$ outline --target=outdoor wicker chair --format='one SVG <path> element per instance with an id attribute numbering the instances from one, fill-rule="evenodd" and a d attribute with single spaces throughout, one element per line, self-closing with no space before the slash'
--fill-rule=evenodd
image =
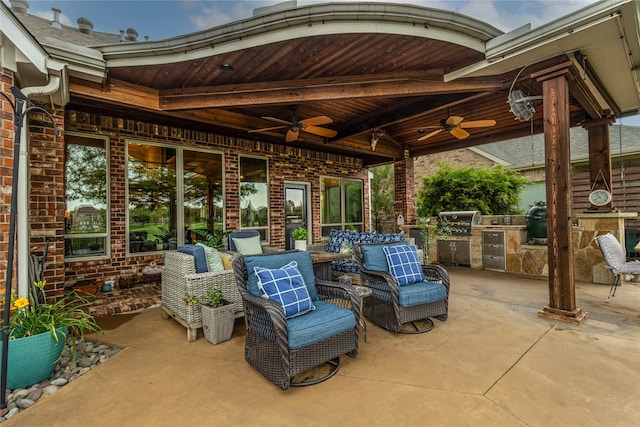
<path id="1" fill-rule="evenodd" d="M 167 319 L 171 317 L 187 329 L 187 341 L 192 342 L 197 340 L 197 330 L 202 327 L 202 318 L 200 305 L 185 301 L 186 294 L 200 298 L 205 296 L 208 289 L 218 285 L 222 286 L 223 297 L 235 305 L 235 314 L 237 318 L 243 314 L 241 297 L 240 297 L 232 270 L 228 270 L 212 272 L 197 273 L 193 256 L 188 254 L 175 251 L 165 251 L 164 266 L 162 270 L 162 301 L 163 317 Z"/>
<path id="2" fill-rule="evenodd" d="M 444 322 L 448 316 L 448 299 L 450 283 L 449 275 L 445 269 L 436 265 L 425 265 L 421 266 L 425 279 L 415 283 L 399 286 L 398 281 L 389 271 L 383 247 L 402 246 L 406 243 L 371 243 L 369 244 L 353 244 L 354 256 L 359 266 L 361 277 L 361 285 L 371 288 L 372 294 L 364 299 L 364 316 L 373 323 L 390 331 L 404 333 L 422 333 L 433 329 L 432 316 Z"/>
<path id="3" fill-rule="evenodd" d="M 635 275 L 640 274 L 640 261 L 627 261 L 625 251 L 620 243 L 613 234 L 608 233 L 595 237 L 608 268 L 611 270 L 613 278 L 607 301 L 613 296 L 615 296 L 616 289 L 621 283 L 623 275 Z"/>
<path id="4" fill-rule="evenodd" d="M 246 329 L 245 360 L 267 379 L 284 391 L 291 386 L 316 384 L 333 376 L 339 369 L 341 355 L 356 356 L 358 352 L 359 324 L 359 298 L 353 287 L 336 282 L 322 281 L 314 277 L 312 261 L 309 253 L 305 251 L 288 251 L 275 254 L 240 256 L 233 260 L 234 273 L 243 302 Z M 293 260 L 297 263 L 298 276 L 302 278 L 315 309 L 294 317 L 285 318 L 285 309 L 281 303 L 269 298 L 265 298 L 258 284 L 258 275 L 265 272 L 256 272 L 255 268 L 266 268 L 270 273 L 289 268 Z M 324 364 L 329 364 L 329 373 L 316 379 L 312 379 L 321 369 L 298 375 Z"/>

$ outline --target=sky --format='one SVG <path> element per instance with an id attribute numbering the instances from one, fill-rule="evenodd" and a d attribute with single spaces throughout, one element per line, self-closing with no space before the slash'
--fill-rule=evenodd
<path id="1" fill-rule="evenodd" d="M 77 19 L 81 17 L 87 18 L 93 23 L 95 31 L 118 34 L 121 29 L 133 28 L 137 30 L 141 39 L 146 35 L 151 40 L 157 40 L 204 30 L 223 24 L 251 17 L 255 8 L 275 5 L 282 1 L 258 1 L 146 0 L 131 1 L 113 0 L 77 0 L 73 1 L 61 0 L 28 0 L 29 6 L 28 13 L 48 19 L 53 17 L 52 7 L 61 9 L 61 23 L 72 26 L 77 26 Z M 428 7 L 454 11 L 484 21 L 505 32 L 512 30 L 528 23 L 535 27 L 571 13 L 596 1 L 592 0 L 476 0 L 469 1 L 457 0 L 387 0 L 386 3 L 408 3 Z M 316 3 L 326 3 L 332 0 L 298 0 L 297 4 L 301 6 Z M 9 6 L 10 0 L 2 0 Z"/>
<path id="2" fill-rule="evenodd" d="M 61 22 L 66 25 L 77 27 L 77 19 L 81 17 L 89 19 L 94 24 L 94 31 L 118 34 L 122 30 L 133 28 L 138 32 L 140 41 L 146 36 L 151 40 L 159 40 L 205 30 L 216 26 L 251 17 L 255 8 L 275 5 L 283 1 L 239 1 L 227 0 L 219 1 L 197 0 L 76 0 L 28 0 L 29 6 L 28 13 L 48 19 L 53 19 L 52 7 L 61 10 Z M 433 8 L 453 11 L 486 22 L 502 31 L 507 32 L 527 24 L 534 28 L 576 11 L 597 1 L 593 0 L 406 0 L 386 0 L 387 3 L 413 4 Z M 618 119 L 618 123 L 640 126 L 640 117 Z M 332 0 L 297 0 L 298 7 L 315 3 L 326 3 Z M 2 0 L 9 6 L 11 0 Z M 345 0 L 333 0 L 333 2 L 340 2 Z"/>

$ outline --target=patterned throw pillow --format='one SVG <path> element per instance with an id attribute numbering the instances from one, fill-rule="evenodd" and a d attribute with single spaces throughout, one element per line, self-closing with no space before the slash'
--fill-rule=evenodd
<path id="1" fill-rule="evenodd" d="M 389 271 L 396 280 L 400 286 L 416 283 L 424 280 L 425 278 L 418 256 L 416 246 L 398 245 L 397 246 L 383 247 L 383 250 L 386 256 L 389 267 Z"/>
<path id="2" fill-rule="evenodd" d="M 292 318 L 303 314 L 315 309 L 304 281 L 301 274 L 298 269 L 296 260 L 291 262 L 278 269 L 269 269 L 256 266 L 254 269 L 255 274 L 258 280 L 258 286 L 264 294 L 263 297 L 271 299 L 278 302 L 283 306 L 286 318 Z"/>

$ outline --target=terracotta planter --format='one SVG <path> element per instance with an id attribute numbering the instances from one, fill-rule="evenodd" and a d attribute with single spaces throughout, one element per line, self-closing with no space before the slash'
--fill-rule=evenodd
<path id="1" fill-rule="evenodd" d="M 45 379 L 49 378 L 53 372 L 63 350 L 65 345 L 66 339 L 67 327 L 57 329 L 57 343 L 50 332 L 46 332 L 33 336 L 9 340 L 8 349 L 7 388 L 12 389 L 21 388 L 36 384 Z M 0 352 L 2 348 L 2 343 L 0 340 Z"/>

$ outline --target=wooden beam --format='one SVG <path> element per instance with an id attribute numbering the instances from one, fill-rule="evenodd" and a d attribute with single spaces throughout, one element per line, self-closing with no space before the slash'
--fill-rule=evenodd
<path id="1" fill-rule="evenodd" d="M 116 103 L 138 108 L 157 111 L 159 110 L 159 93 L 157 90 L 142 86 L 136 85 L 122 81 L 108 79 L 105 85 L 86 81 L 78 81 L 74 79 L 70 79 L 69 84 L 69 94 L 78 96 L 112 103 Z"/>
<path id="2" fill-rule="evenodd" d="M 538 80 L 542 82 L 544 102 L 543 107 L 545 146 L 545 167 L 546 181 L 548 258 L 549 274 L 549 304 L 538 313 L 542 316 L 580 324 L 588 315 L 575 305 L 575 282 L 573 254 L 571 191 L 571 169 L 569 129 L 570 125 L 568 67 L 564 69 L 555 68 L 547 75 L 540 75 Z"/>
<path id="3" fill-rule="evenodd" d="M 588 138 L 589 155 L 590 183 L 591 189 L 606 189 L 613 194 L 613 190 L 611 172 L 611 161 L 610 138 L 609 128 L 614 119 L 608 118 L 600 120 L 585 122 L 582 126 L 587 130 Z M 591 205 L 590 210 L 610 211 L 614 209 L 613 200 L 607 204 L 602 206 Z"/>
<path id="4" fill-rule="evenodd" d="M 177 110 L 207 108 L 294 104 L 315 101 L 337 100 L 361 98 L 400 97 L 494 91 L 503 89 L 506 83 L 502 81 L 465 81 L 443 82 L 442 77 L 428 74 L 419 75 L 412 72 L 407 74 L 386 74 L 286 81 L 252 83 L 222 86 L 175 89 L 161 91 L 159 104 L 162 110 Z"/>

